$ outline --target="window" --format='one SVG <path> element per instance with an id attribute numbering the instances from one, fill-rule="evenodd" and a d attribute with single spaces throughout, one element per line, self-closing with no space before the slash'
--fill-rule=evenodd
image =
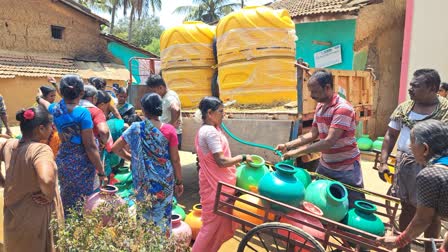
<path id="1" fill-rule="evenodd" d="M 64 27 L 57 26 L 53 26 L 52 24 L 51 29 L 51 34 L 53 39 L 62 39 L 63 35 Z"/>

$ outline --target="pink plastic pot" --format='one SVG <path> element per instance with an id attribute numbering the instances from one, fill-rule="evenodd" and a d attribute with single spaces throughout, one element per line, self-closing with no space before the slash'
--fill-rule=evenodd
<path id="1" fill-rule="evenodd" d="M 192 231 L 189 225 L 187 224 L 181 220 L 181 216 L 174 213 L 171 217 L 172 231 L 172 235 L 175 239 L 176 240 L 176 244 L 178 244 L 179 251 L 183 251 L 187 248 L 188 248 L 192 238 Z"/>
<path id="2" fill-rule="evenodd" d="M 279 222 L 290 224 L 301 229 L 312 236 L 320 241 L 324 240 L 325 236 L 325 233 L 317 229 L 312 227 L 312 226 L 320 228 L 324 228 L 322 224 L 317 218 L 304 214 L 300 212 L 293 212 L 287 215 L 288 216 L 297 219 L 310 224 L 310 226 L 306 225 L 293 220 L 286 217 L 281 217 Z M 311 213 L 318 216 L 323 216 L 323 212 L 316 206 L 311 203 L 307 202 L 303 202 L 303 210 Z M 304 240 L 303 238 L 297 235 L 292 234 L 290 239 L 303 242 Z M 279 234 L 287 236 L 287 232 L 280 229 Z M 302 251 L 309 251 L 306 249 L 302 249 Z M 296 247 L 296 252 L 298 249 Z"/>
<path id="3" fill-rule="evenodd" d="M 89 197 L 88 197 L 84 206 L 84 210 L 86 214 L 88 214 L 99 207 L 102 204 L 111 204 L 114 208 L 126 204 L 126 203 L 122 198 L 115 194 L 118 192 L 118 188 L 112 185 L 106 185 L 108 186 L 101 187 L 99 192 L 93 194 Z M 107 225 L 108 222 L 112 220 L 112 216 L 103 216 L 103 225 Z"/>

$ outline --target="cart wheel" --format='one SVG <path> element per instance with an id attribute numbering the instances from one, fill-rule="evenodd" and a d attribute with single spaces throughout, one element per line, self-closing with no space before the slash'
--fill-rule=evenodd
<path id="1" fill-rule="evenodd" d="M 393 220 L 393 225 L 394 231 L 398 231 L 399 229 L 399 218 L 401 211 L 401 204 L 399 204 L 396 215 L 394 222 Z M 387 199 L 385 203 L 386 207 L 386 211 L 388 215 L 391 215 L 392 213 L 392 203 L 389 201 Z M 394 196 L 392 193 L 393 185 L 391 185 L 388 190 L 386 194 L 386 195 L 390 196 Z"/>
<path id="2" fill-rule="evenodd" d="M 292 251 L 313 251 L 324 252 L 325 250 L 319 242 L 309 234 L 298 228 L 288 224 L 276 222 L 271 222 L 259 225 L 249 231 L 242 239 L 238 247 L 238 252 L 253 251 L 283 251 L 287 252 Z"/>

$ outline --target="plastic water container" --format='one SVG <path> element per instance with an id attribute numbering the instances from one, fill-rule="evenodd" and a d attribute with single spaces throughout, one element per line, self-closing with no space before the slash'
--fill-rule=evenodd
<path id="1" fill-rule="evenodd" d="M 216 34 L 218 66 L 218 81 L 220 89 L 220 99 L 225 100 L 235 100 L 241 104 L 268 104 L 276 102 L 288 102 L 296 99 L 296 70 L 294 66 L 296 53 L 295 46 L 296 35 L 294 23 L 286 10 L 274 10 L 268 7 L 246 7 L 238 12 L 233 12 L 221 19 L 217 26 Z"/>
<path id="2" fill-rule="evenodd" d="M 181 25 L 175 26 L 166 30 L 162 33 L 160 41 L 162 73 L 163 77 L 169 88 L 177 92 L 179 95 L 181 102 L 183 108 L 196 107 L 202 97 L 211 95 L 212 78 L 215 72 L 214 66 L 216 62 L 213 51 L 213 42 L 215 35 L 215 27 L 196 21 L 187 21 Z"/>

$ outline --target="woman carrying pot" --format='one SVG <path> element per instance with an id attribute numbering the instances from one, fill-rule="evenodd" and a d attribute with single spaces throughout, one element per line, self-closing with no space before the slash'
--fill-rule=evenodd
<path id="1" fill-rule="evenodd" d="M 204 97 L 199 104 L 199 109 L 201 112 L 203 123 L 196 136 L 195 145 L 201 169 L 199 169 L 199 186 L 200 202 L 202 206 L 202 226 L 196 239 L 192 249 L 193 252 L 211 251 L 212 252 L 218 251 L 223 243 L 233 237 L 235 228 L 232 226 L 232 222 L 226 218 L 213 213 L 213 209 L 218 183 L 219 181 L 234 185 L 236 184 L 236 169 L 235 165 L 239 163 L 252 160 L 249 155 L 239 155 L 232 157 L 227 139 L 221 129 L 220 126 L 224 117 L 224 106 L 222 101 L 215 97 Z M 234 190 L 222 189 L 228 193 L 233 194 Z"/>
<path id="2" fill-rule="evenodd" d="M 408 227 L 398 236 L 391 236 L 383 237 L 379 240 L 382 245 L 389 249 L 403 247 L 408 244 L 426 230 L 427 227 L 437 218 L 448 218 L 448 126 L 444 123 L 437 120 L 430 119 L 417 123 L 413 128 L 411 132 L 411 142 L 410 146 L 413 154 L 417 162 L 425 167 L 418 174 L 416 179 L 417 193 L 417 211 Z M 446 237 L 439 251 L 444 251 L 448 249 L 448 241 Z"/>

